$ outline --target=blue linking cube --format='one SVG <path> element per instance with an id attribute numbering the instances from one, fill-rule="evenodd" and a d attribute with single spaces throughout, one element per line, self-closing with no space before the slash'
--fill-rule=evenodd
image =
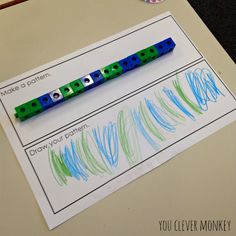
<path id="1" fill-rule="evenodd" d="M 169 38 L 167 39 L 166 39 L 154 45 L 158 52 L 158 57 L 159 57 L 167 53 L 172 51 L 176 45 L 172 39 L 173 38 Z"/>
<path id="2" fill-rule="evenodd" d="M 53 106 L 54 104 L 54 103 L 49 95 L 50 94 L 45 94 L 43 95 L 39 97 L 38 96 L 38 100 L 42 106 L 43 110 L 45 110 Z"/>
<path id="3" fill-rule="evenodd" d="M 141 61 L 136 53 L 134 54 L 133 54 L 127 57 L 127 59 L 131 65 L 133 70 L 135 68 L 141 66 Z"/>
<path id="4" fill-rule="evenodd" d="M 128 58 L 125 58 L 121 60 L 120 59 L 119 63 L 122 68 L 123 72 L 124 73 L 132 69 L 132 67 L 133 69 L 132 64 Z"/>
<path id="5" fill-rule="evenodd" d="M 133 69 L 141 65 L 141 62 L 139 58 L 136 54 L 133 54 L 119 61 L 119 63 L 121 66 L 123 70 L 123 74 L 124 73 Z"/>
<path id="6" fill-rule="evenodd" d="M 95 71 L 91 73 L 90 74 L 91 78 L 92 78 L 94 83 L 93 86 L 93 87 L 97 86 L 101 84 L 105 81 L 103 76 L 101 72 L 99 71 L 101 70 L 96 70 L 98 71 Z"/>

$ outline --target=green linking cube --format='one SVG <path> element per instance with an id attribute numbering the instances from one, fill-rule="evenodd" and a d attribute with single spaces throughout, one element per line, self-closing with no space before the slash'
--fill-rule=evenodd
<path id="1" fill-rule="evenodd" d="M 143 65 L 157 58 L 158 57 L 158 53 L 157 49 L 153 46 L 151 46 L 136 53 L 138 56 L 141 62 L 141 65 Z"/>
<path id="2" fill-rule="evenodd" d="M 65 100 L 70 98 L 76 95 L 72 88 L 69 84 L 67 84 L 63 86 L 59 88 L 59 89 L 63 96 Z"/>
<path id="3" fill-rule="evenodd" d="M 83 92 L 84 92 L 84 86 L 81 81 L 82 80 L 78 79 L 73 81 L 69 84 L 72 89 L 74 93 L 74 95 L 77 95 Z"/>
<path id="4" fill-rule="evenodd" d="M 118 62 L 116 62 L 109 65 L 110 69 L 111 68 L 113 75 L 114 73 L 114 78 L 120 75 L 120 73 L 121 75 L 123 70 L 121 66 Z"/>
<path id="5" fill-rule="evenodd" d="M 43 111 L 43 110 L 42 106 L 38 100 L 39 99 L 34 99 L 30 101 L 19 106 L 15 108 L 16 114 L 15 113 L 16 118 L 18 118 L 22 121 L 23 121 Z"/>
<path id="6" fill-rule="evenodd" d="M 113 78 L 117 77 L 121 74 L 123 70 L 121 66 L 118 62 L 114 62 L 116 63 L 113 63 L 105 67 L 100 70 L 105 80 L 113 79 Z"/>

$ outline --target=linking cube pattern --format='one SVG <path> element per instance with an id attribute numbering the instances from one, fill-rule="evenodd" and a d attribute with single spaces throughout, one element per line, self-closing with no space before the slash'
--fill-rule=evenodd
<path id="1" fill-rule="evenodd" d="M 15 107 L 15 117 L 22 121 L 23 121 L 44 111 L 62 102 L 80 94 L 103 83 L 108 80 L 114 79 L 122 74 L 132 70 L 138 67 L 146 64 L 170 52 L 174 49 L 176 45 L 172 38 L 168 38 L 164 40 L 151 46 L 137 52 L 125 58 L 111 64 L 93 72 L 81 78 L 75 80 L 61 87 L 25 103 Z"/>

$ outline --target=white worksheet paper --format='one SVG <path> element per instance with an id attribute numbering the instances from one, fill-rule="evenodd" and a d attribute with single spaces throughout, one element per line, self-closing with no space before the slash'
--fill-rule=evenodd
<path id="1" fill-rule="evenodd" d="M 168 12 L 85 48 L 4 82 L 0 84 L 0 117 L 1 123 L 47 222 L 49 228 L 52 229 L 111 193 L 165 162 L 184 150 L 236 119 L 236 101 L 232 93 L 208 63 L 171 14 Z M 165 39 L 171 36 L 176 44 L 174 51 L 159 58 L 154 61 L 118 77 L 67 101 L 28 120 L 21 122 L 14 117 L 14 108 L 19 105 L 112 63 Z"/>

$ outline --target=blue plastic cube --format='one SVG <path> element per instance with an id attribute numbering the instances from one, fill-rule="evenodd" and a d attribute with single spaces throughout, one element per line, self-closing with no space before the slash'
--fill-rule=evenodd
<path id="1" fill-rule="evenodd" d="M 94 82 L 93 87 L 97 86 L 101 84 L 105 81 L 103 76 L 100 71 L 101 70 L 96 70 L 98 71 L 95 71 L 91 73 L 90 74 L 90 75 Z"/>
<path id="2" fill-rule="evenodd" d="M 173 38 L 169 38 L 167 39 L 162 41 L 154 45 L 158 52 L 158 57 L 159 57 L 167 53 L 172 51 L 176 45 L 172 39 Z"/>
<path id="3" fill-rule="evenodd" d="M 39 97 L 38 98 L 39 101 L 42 106 L 43 110 L 45 110 L 53 106 L 54 104 L 50 96 L 48 95 L 50 94 L 45 94 Z"/>
<path id="4" fill-rule="evenodd" d="M 123 70 L 123 74 L 124 73 L 132 69 L 133 67 L 131 61 L 127 58 L 125 58 L 121 60 L 120 59 L 119 63 Z"/>
<path id="5" fill-rule="evenodd" d="M 135 68 L 140 66 L 141 65 L 141 61 L 138 56 L 137 54 L 133 54 L 131 55 L 126 58 L 125 58 L 129 64 L 130 68 L 130 70 L 131 70 Z"/>

